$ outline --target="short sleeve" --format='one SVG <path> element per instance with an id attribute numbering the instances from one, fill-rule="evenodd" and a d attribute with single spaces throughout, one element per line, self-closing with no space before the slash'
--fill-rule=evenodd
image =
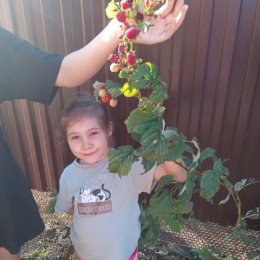
<path id="1" fill-rule="evenodd" d="M 49 53 L 42 50 L 24 40 L 17 37 L 13 34 L 0 27 L 0 102 L 5 100 L 24 99 L 49 104 L 56 93 L 57 89 L 54 85 L 60 68 L 63 57 L 59 55 Z"/>
<path id="2" fill-rule="evenodd" d="M 63 213 L 68 212 L 73 208 L 73 198 L 69 193 L 69 188 L 67 183 L 65 174 L 63 173 L 61 176 L 59 183 L 60 187 L 59 188 L 59 192 L 55 206 L 55 212 Z"/>
<path id="3" fill-rule="evenodd" d="M 140 158 L 139 161 L 138 161 L 133 164 L 131 169 L 129 173 L 130 179 L 131 177 L 134 185 L 134 187 L 139 194 L 143 192 L 150 193 L 152 189 L 154 182 L 154 176 L 156 168 L 156 164 L 153 168 L 146 172 L 142 164 L 142 160 Z"/>

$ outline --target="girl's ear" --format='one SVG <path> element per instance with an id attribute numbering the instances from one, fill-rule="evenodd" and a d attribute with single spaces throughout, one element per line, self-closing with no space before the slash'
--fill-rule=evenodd
<path id="1" fill-rule="evenodd" d="M 108 137 L 111 137 L 113 133 L 113 123 L 111 120 L 108 125 Z"/>

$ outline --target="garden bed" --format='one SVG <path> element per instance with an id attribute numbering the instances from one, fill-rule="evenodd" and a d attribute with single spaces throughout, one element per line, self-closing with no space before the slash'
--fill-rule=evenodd
<path id="1" fill-rule="evenodd" d="M 237 246 L 236 259 L 240 260 L 247 259 L 245 255 L 240 250 L 246 246 L 240 241 L 236 246 L 233 242 L 229 235 L 231 234 L 233 227 L 223 227 L 214 223 L 200 223 L 194 228 L 187 222 L 184 226 L 182 232 L 178 233 L 174 233 L 166 227 L 162 227 L 159 240 L 155 246 L 150 246 L 140 247 L 140 260 L 183 260 L 194 259 L 191 248 L 197 248 L 207 246 L 212 246 L 221 249 L 222 253 L 227 255 Z M 73 247 L 70 238 L 70 231 L 71 218 L 66 214 L 49 214 L 45 212 L 51 199 L 51 192 L 41 192 L 33 190 L 32 192 L 39 207 L 41 215 L 45 223 L 46 228 L 42 234 L 25 244 L 22 248 L 22 259 L 47 260 L 74 260 Z M 254 248 L 260 246 L 260 232 L 256 231 L 250 231 L 250 235 L 254 242 L 252 246 Z M 260 259 L 259 257 L 254 259 Z"/>

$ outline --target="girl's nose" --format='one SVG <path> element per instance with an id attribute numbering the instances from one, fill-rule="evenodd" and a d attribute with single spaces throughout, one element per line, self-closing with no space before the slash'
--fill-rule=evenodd
<path id="1" fill-rule="evenodd" d="M 82 146 L 81 144 L 82 148 L 83 149 L 87 149 L 91 147 L 91 143 L 89 139 L 88 138 L 84 138 L 82 142 Z"/>

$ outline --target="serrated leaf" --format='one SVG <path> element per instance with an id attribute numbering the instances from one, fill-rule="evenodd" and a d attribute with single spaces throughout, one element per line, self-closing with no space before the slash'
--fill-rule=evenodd
<path id="1" fill-rule="evenodd" d="M 176 132 L 174 131 L 169 130 L 163 132 L 163 135 L 166 136 L 168 148 L 168 151 L 165 160 L 169 161 L 173 161 L 179 159 L 182 155 L 182 154 L 185 149 L 185 140 L 186 140 L 184 135 L 176 135 Z M 173 134 L 170 134 L 171 133 Z"/>
<path id="2" fill-rule="evenodd" d="M 201 184 L 200 182 L 201 189 L 200 193 L 201 197 L 205 198 L 207 201 L 211 201 L 211 199 L 219 189 L 220 187 L 220 181 L 218 176 L 212 171 L 208 171 L 204 173 L 201 179 Z"/>
<path id="3" fill-rule="evenodd" d="M 142 244 L 146 244 L 148 243 L 153 244 L 156 242 L 159 235 L 160 227 L 159 223 L 158 218 L 155 218 L 149 214 L 141 208 L 141 214 L 139 218 L 141 225 L 141 238 L 140 243 Z"/>
<path id="4" fill-rule="evenodd" d="M 168 175 L 167 176 L 163 176 L 158 182 L 156 186 L 155 192 L 160 192 L 160 190 L 164 187 L 166 186 L 164 185 L 168 185 L 172 183 L 173 183 L 173 179 L 172 176 Z"/>
<path id="5" fill-rule="evenodd" d="M 190 200 L 192 197 L 193 192 L 196 185 L 195 186 L 196 176 L 192 174 L 189 174 L 186 181 L 185 185 L 185 189 L 183 193 L 180 194 L 179 199 L 183 199 Z"/>
<path id="6" fill-rule="evenodd" d="M 153 127 L 151 126 L 158 125 L 161 129 L 162 125 L 162 116 L 159 114 L 153 113 L 149 113 L 142 111 L 141 110 L 137 108 L 132 111 L 129 116 L 125 123 L 127 127 L 128 133 L 130 133 L 135 141 L 139 141 L 140 142 L 142 136 L 148 128 Z"/>
<path id="7" fill-rule="evenodd" d="M 118 77 L 122 79 L 125 78 L 123 79 L 128 79 L 130 75 L 130 73 L 122 69 L 123 70 L 120 70 L 119 74 L 118 72 Z"/>
<path id="8" fill-rule="evenodd" d="M 174 216 L 168 216 L 165 220 L 165 224 L 169 226 L 170 227 L 172 231 L 177 232 L 181 232 L 183 225 L 183 223 L 178 219 L 177 218 L 177 217 L 173 215 Z"/>
<path id="9" fill-rule="evenodd" d="M 142 158 L 142 164 L 145 170 L 145 173 L 154 167 L 155 163 L 154 161 L 150 161 L 144 158 Z"/>
<path id="10" fill-rule="evenodd" d="M 202 165 L 203 161 L 209 158 L 214 156 L 215 154 L 215 150 L 211 148 L 205 148 L 205 149 L 201 151 L 200 159 L 199 160 Z"/>
<path id="11" fill-rule="evenodd" d="M 106 86 L 107 90 L 113 97 L 117 97 L 121 95 L 123 93 L 120 91 L 121 85 L 118 83 L 114 82 L 110 80 L 106 80 Z"/>
<path id="12" fill-rule="evenodd" d="M 114 0 L 111 0 L 109 4 L 107 6 L 105 12 L 106 10 L 106 14 L 109 19 L 111 19 L 115 18 L 117 13 L 119 10 L 119 9 Z"/>
<path id="13" fill-rule="evenodd" d="M 131 81 L 130 79 L 129 83 L 132 89 L 133 88 L 140 89 L 144 89 L 148 87 L 149 86 L 148 82 L 149 83 L 148 81 L 143 79 L 138 79 L 140 80 Z"/>
<path id="14" fill-rule="evenodd" d="M 190 213 L 193 207 L 193 202 L 188 200 L 176 200 L 172 202 L 174 203 L 173 204 L 174 212 L 178 214 L 186 214 Z"/>
<path id="15" fill-rule="evenodd" d="M 214 162 L 213 171 L 214 171 L 216 175 L 221 176 L 224 174 L 224 169 L 222 161 L 219 159 Z"/>
<path id="16" fill-rule="evenodd" d="M 158 85 L 161 85 L 161 81 L 158 76 L 157 74 L 158 72 L 157 68 L 155 65 L 148 62 L 147 63 L 141 64 L 138 68 L 133 74 L 130 78 L 131 85 L 132 85 L 139 89 L 143 89 L 149 87 L 157 88 Z"/>
<path id="17" fill-rule="evenodd" d="M 145 132 L 142 136 L 141 141 L 140 140 L 142 147 L 142 156 L 151 161 L 155 161 L 159 164 L 165 161 L 165 157 L 167 152 L 167 146 L 166 141 L 164 137 L 161 133 L 162 128 L 158 125 L 153 125 L 147 130 Z"/>
<path id="18" fill-rule="evenodd" d="M 148 210 L 149 214 L 150 214 L 154 217 L 156 217 L 160 220 L 161 220 L 172 214 L 172 207 L 170 206 L 171 204 L 172 198 L 172 194 L 171 190 L 167 189 L 165 189 L 161 191 L 159 195 L 157 194 L 152 195 L 152 196 L 150 200 L 150 206 Z"/>
<path id="19" fill-rule="evenodd" d="M 129 145 L 127 146 L 123 146 L 117 149 L 113 150 L 109 152 L 109 171 L 113 173 L 117 173 L 122 176 L 124 176 L 128 174 L 131 168 L 133 163 L 136 161 L 138 161 L 138 157 L 134 154 L 136 153 L 133 147 Z"/>

